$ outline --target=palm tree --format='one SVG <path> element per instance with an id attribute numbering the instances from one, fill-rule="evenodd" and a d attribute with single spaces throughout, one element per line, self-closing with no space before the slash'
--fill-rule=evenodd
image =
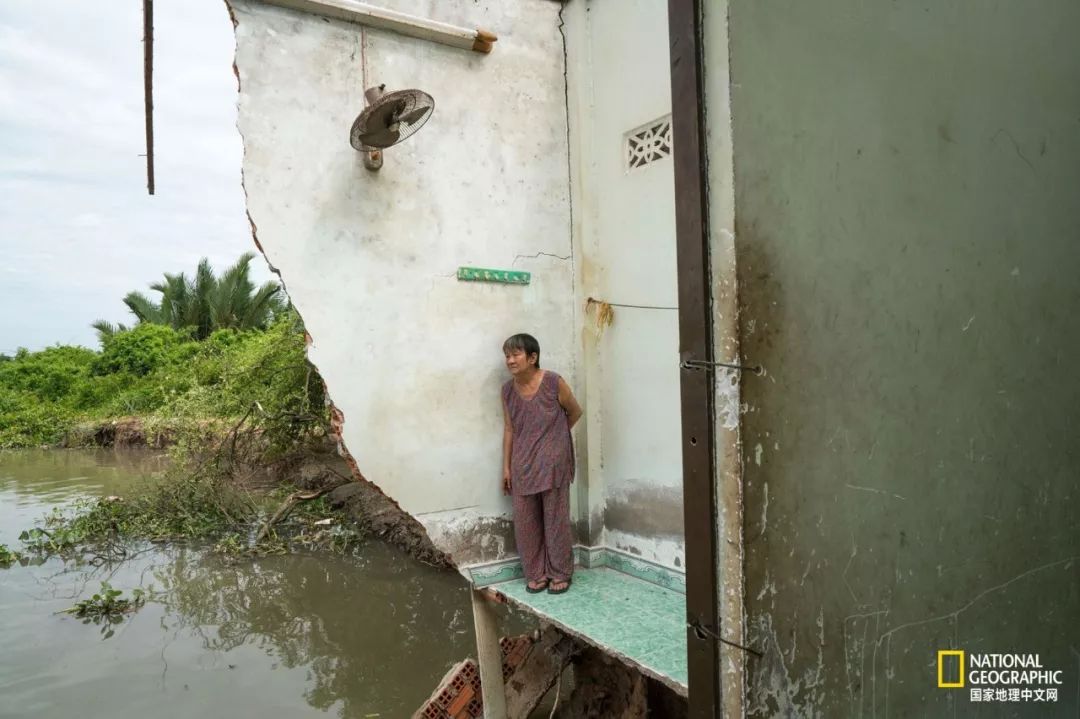
<path id="1" fill-rule="evenodd" d="M 110 338 L 117 333 L 126 331 L 130 328 L 121 323 L 114 324 L 104 320 L 97 320 L 90 325 L 97 331 L 99 341 L 103 344 Z"/>
<path id="2" fill-rule="evenodd" d="M 264 329 L 286 308 L 281 285 L 271 281 L 257 288 L 249 276 L 250 266 L 254 253 L 244 254 L 219 277 L 215 276 L 207 258 L 200 260 L 193 279 L 183 273 L 172 275 L 165 272 L 163 281 L 151 284 L 150 289 L 161 294 L 160 301 L 156 303 L 144 294 L 136 291 L 130 292 L 123 301 L 140 323 L 164 324 L 179 330 L 189 330 L 197 340 L 205 339 L 215 330 L 228 328 L 241 330 Z M 99 339 L 103 342 L 117 332 L 124 331 L 127 327 L 100 320 L 91 325 L 98 331 Z"/>

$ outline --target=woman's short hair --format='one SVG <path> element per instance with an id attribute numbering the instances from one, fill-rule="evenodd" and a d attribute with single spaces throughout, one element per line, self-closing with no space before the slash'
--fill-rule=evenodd
<path id="1" fill-rule="evenodd" d="M 537 357 L 536 367 L 540 368 L 540 347 L 538 341 L 531 335 L 523 333 L 519 333 L 513 335 L 506 340 L 503 345 L 503 354 L 518 350 L 524 351 L 527 357 L 535 354 Z"/>

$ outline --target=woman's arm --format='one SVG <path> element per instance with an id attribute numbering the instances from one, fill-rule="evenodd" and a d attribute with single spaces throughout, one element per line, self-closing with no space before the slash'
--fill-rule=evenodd
<path id="1" fill-rule="evenodd" d="M 581 408 L 568 385 L 562 377 L 559 377 L 558 390 L 558 401 L 567 415 L 569 427 L 572 428 L 581 417 L 583 413 Z"/>
<path id="2" fill-rule="evenodd" d="M 503 450 L 503 491 L 504 495 L 509 495 L 511 491 L 511 479 L 510 468 L 511 464 L 512 438 L 513 432 L 508 410 L 504 399 L 503 403 L 504 417 Z"/>

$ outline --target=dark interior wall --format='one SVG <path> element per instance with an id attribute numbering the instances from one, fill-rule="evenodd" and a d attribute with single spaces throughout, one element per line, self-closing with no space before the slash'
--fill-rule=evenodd
<path id="1" fill-rule="evenodd" d="M 746 588 L 749 641 L 766 655 L 750 662 L 750 716 L 990 716 L 963 691 L 936 688 L 936 651 L 956 647 L 971 652 L 1038 652 L 1045 666 L 1064 670 L 1065 682 L 1056 705 L 1013 704 L 1000 716 L 1076 716 L 1080 676 L 1080 369 L 1080 4 L 1074 0 L 921 2 L 873 0 L 730 0 L 730 26 L 740 331 L 744 359 L 768 372 L 743 377 Z"/>

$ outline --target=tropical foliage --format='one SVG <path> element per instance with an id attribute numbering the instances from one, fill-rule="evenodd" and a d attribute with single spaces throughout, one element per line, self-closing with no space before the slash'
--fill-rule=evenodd
<path id="1" fill-rule="evenodd" d="M 168 327 L 144 325 L 113 334 L 100 352 L 60 346 L 37 352 L 20 351 L 10 362 L 0 363 L 0 448 L 56 444 L 73 435 L 79 427 L 112 418 L 138 416 L 166 427 L 183 424 L 195 425 L 213 419 L 238 419 L 257 405 L 262 418 L 273 418 L 264 431 L 281 449 L 303 441 L 325 424 L 326 416 L 322 380 L 306 358 L 303 327 L 295 312 L 281 314 L 266 331 L 218 330 L 200 343 Z"/>
<path id="2" fill-rule="evenodd" d="M 327 415 L 321 378 L 307 361 L 303 327 L 298 314 L 279 297 L 280 287 L 271 283 L 255 290 L 248 278 L 248 254 L 217 278 L 203 261 L 193 281 L 167 274 L 160 304 L 126 298 L 140 321 L 135 327 L 100 327 L 101 351 L 60 345 L 33 353 L 23 349 L 0 362 L 0 448 L 50 445 L 69 440 L 83 427 L 112 418 L 136 416 L 165 427 L 185 425 L 194 427 L 255 414 L 260 433 L 274 448 L 286 451 L 324 429 Z"/>
<path id="3" fill-rule="evenodd" d="M 192 335 L 194 339 L 203 340 L 219 329 L 251 330 L 264 329 L 285 309 L 281 284 L 268 282 L 257 288 L 250 278 L 250 264 L 254 257 L 254 253 L 244 253 L 235 264 L 216 277 L 207 258 L 201 260 L 193 277 L 164 273 L 164 280 L 150 285 L 151 290 L 161 295 L 157 303 L 141 292 L 132 291 L 123 300 L 139 324 L 163 325 Z M 127 330 L 126 325 L 99 320 L 93 324 L 103 343 L 116 334 Z"/>
<path id="4" fill-rule="evenodd" d="M 357 543 L 362 533 L 347 527 L 319 499 L 292 513 L 287 540 L 272 528 L 289 513 L 267 514 L 238 478 L 287 470 L 312 451 L 324 451 L 330 418 L 321 377 L 307 360 L 304 326 L 295 310 L 279 298 L 277 285 L 254 289 L 247 279 L 248 254 L 218 278 L 204 261 L 192 282 L 179 275 L 154 288 L 163 294 L 157 305 L 132 293 L 125 300 L 140 321 L 133 328 L 99 326 L 101 351 L 59 345 L 34 353 L 21 348 L 13 357 L 0 357 L 0 449 L 25 446 L 94 444 L 102 436 L 119 436 L 118 426 L 137 428 L 144 438 L 168 437 L 173 461 L 167 470 L 124 496 L 82 501 L 55 511 L 19 536 L 22 553 L 0 544 L 0 568 L 57 555 L 74 560 L 123 559 L 127 541 L 216 539 L 218 551 L 232 555 L 258 556 L 299 547 L 327 546 L 343 552 Z M 115 622 L 142 603 L 141 595 L 126 599 L 105 584 L 100 592 L 72 607 L 71 613 L 89 620 Z M 251 534 L 251 523 L 264 515 L 270 517 L 256 535 Z"/>

